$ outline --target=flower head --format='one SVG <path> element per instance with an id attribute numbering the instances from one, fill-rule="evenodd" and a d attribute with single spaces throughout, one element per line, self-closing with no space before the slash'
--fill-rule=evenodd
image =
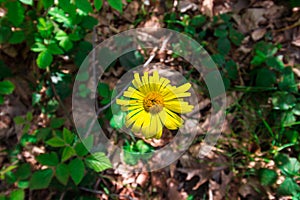
<path id="1" fill-rule="evenodd" d="M 124 93 L 123 96 L 130 99 L 117 99 L 116 103 L 122 106 L 122 109 L 128 111 L 125 124 L 133 130 L 133 132 L 140 132 L 147 138 L 154 138 L 152 137 L 161 138 L 163 126 L 171 130 L 177 130 L 183 123 L 183 119 L 177 114 L 184 114 L 192 111 L 193 107 L 183 100 L 183 97 L 187 97 L 191 95 L 191 93 L 187 92 L 190 88 L 192 84 L 188 83 L 178 87 L 170 85 L 170 80 L 159 76 L 158 72 L 154 71 L 152 76 L 149 76 L 148 72 L 145 72 L 141 79 L 138 73 L 134 73 L 134 78 L 132 82 L 133 86 L 128 88 Z"/>

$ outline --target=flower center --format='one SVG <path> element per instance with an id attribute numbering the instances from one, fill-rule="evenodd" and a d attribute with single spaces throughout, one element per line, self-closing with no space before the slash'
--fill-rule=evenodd
<path id="1" fill-rule="evenodd" d="M 161 111 L 163 109 L 164 103 L 163 97 L 157 92 L 151 92 L 144 98 L 143 103 L 144 109 L 148 112 L 153 113 L 157 113 Z"/>

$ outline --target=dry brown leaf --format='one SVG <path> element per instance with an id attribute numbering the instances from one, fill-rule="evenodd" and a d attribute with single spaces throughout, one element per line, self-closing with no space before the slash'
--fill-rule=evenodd
<path id="1" fill-rule="evenodd" d="M 200 9 L 201 11 L 201 12 L 210 17 L 213 17 L 213 5 L 214 7 L 213 2 L 213 0 L 204 0 Z"/>
<path id="2" fill-rule="evenodd" d="M 267 29 L 265 28 L 261 28 L 254 30 L 251 34 L 251 36 L 254 41 L 258 41 L 258 40 L 262 39 L 267 31 Z"/>

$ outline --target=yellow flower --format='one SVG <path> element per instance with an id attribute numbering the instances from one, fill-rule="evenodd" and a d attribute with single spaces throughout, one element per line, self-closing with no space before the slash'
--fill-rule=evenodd
<path id="1" fill-rule="evenodd" d="M 170 85 L 170 80 L 159 76 L 158 72 L 154 70 L 153 76 L 149 76 L 148 72 L 145 72 L 141 79 L 138 73 L 134 73 L 134 79 L 132 83 L 134 87 L 130 87 L 124 92 L 123 96 L 129 98 L 128 100 L 117 99 L 116 103 L 122 106 L 122 109 L 128 112 L 125 123 L 127 127 L 131 127 L 133 132 L 140 132 L 147 138 L 152 138 L 154 137 L 158 139 L 161 138 L 163 126 L 171 130 L 177 130 L 183 123 L 183 119 L 175 113 L 183 114 L 193 111 L 193 106 L 184 101 L 182 97 L 187 97 L 191 95 L 191 93 L 187 92 L 190 88 L 192 84 L 188 83 L 178 87 Z"/>

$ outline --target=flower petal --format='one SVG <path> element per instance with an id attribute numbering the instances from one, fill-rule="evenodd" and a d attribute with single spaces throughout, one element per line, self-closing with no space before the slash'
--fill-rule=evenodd
<path id="1" fill-rule="evenodd" d="M 178 113 L 181 113 L 182 114 L 191 112 L 193 110 L 194 106 L 190 105 L 186 102 L 178 100 L 174 100 L 170 101 L 164 102 L 165 107 L 171 111 Z"/>
<path id="2" fill-rule="evenodd" d="M 176 114 L 166 108 L 164 108 L 164 110 L 166 113 L 166 118 L 164 122 L 164 124 L 167 128 L 171 130 L 175 130 L 179 128 L 183 123 L 183 120 Z"/>

